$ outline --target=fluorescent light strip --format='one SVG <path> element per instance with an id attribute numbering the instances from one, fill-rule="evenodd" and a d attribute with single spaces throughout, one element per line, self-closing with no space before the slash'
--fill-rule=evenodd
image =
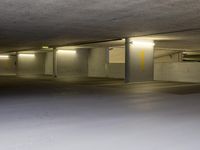
<path id="1" fill-rule="evenodd" d="M 19 57 L 28 57 L 32 58 L 35 57 L 35 54 L 19 54 Z"/>
<path id="2" fill-rule="evenodd" d="M 48 49 L 50 47 L 46 46 L 42 46 L 43 49 Z"/>
<path id="3" fill-rule="evenodd" d="M 156 44 L 154 42 L 150 41 L 140 41 L 134 40 L 136 41 L 133 41 L 130 43 L 136 46 L 147 47 L 152 47 Z"/>
<path id="4" fill-rule="evenodd" d="M 58 50 L 57 52 L 59 53 L 70 54 L 76 54 L 76 50 Z"/>
<path id="5" fill-rule="evenodd" d="M 9 59 L 9 55 L 0 55 L 0 59 Z"/>

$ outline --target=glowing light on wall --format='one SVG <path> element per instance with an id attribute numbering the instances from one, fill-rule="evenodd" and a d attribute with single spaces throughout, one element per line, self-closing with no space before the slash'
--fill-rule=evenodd
<path id="1" fill-rule="evenodd" d="M 156 44 L 152 41 L 144 41 L 134 40 L 130 43 L 133 45 L 139 47 L 154 47 L 155 45 Z"/>
<path id="2" fill-rule="evenodd" d="M 0 55 L 0 59 L 9 59 L 11 57 L 8 55 Z"/>
<path id="3" fill-rule="evenodd" d="M 34 58 L 35 56 L 35 54 L 19 54 L 19 57 L 21 57 Z"/>
<path id="4" fill-rule="evenodd" d="M 76 50 L 58 50 L 57 52 L 60 54 L 67 54 L 72 55 L 76 54 Z"/>

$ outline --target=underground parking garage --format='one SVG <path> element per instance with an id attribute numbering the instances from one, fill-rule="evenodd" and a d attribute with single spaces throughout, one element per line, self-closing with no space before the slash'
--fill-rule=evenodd
<path id="1" fill-rule="evenodd" d="M 10 75 L 14 77 L 25 77 L 36 76 L 66 78 L 72 77 L 73 78 L 99 78 L 118 79 L 125 80 L 125 82 L 133 82 L 156 81 L 183 82 L 200 83 L 200 78 L 199 74 L 200 70 L 200 52 L 196 51 L 182 49 L 154 47 L 154 45 L 149 47 L 149 41 L 140 41 L 136 40 L 136 49 L 130 44 L 132 49 L 126 50 L 125 40 L 120 40 L 116 41 L 104 42 L 96 44 L 92 44 L 70 47 L 65 46 L 56 48 L 56 49 L 51 48 L 28 51 L 13 52 L 0 55 L 1 64 L 0 65 L 0 73 L 5 76 Z M 126 51 L 130 51 L 129 57 L 126 57 Z M 137 48 L 137 41 L 139 45 L 143 44 L 144 46 Z"/>
<path id="2" fill-rule="evenodd" d="M 182 150 L 199 149 L 200 103 L 200 29 L 199 2 L 195 0 L 166 1 L 149 0 L 139 1 L 130 0 L 124 1 L 115 0 L 99 1 L 71 1 L 59 1 L 41 0 L 36 2 L 21 0 L 17 1 L 3 1 L 0 7 L 0 105 L 0 149 L 8 150 L 25 149 L 36 150 L 77 150 L 81 149 L 98 150 L 119 150 L 123 149 L 130 150 L 136 149 L 143 150 L 153 150 L 157 149 L 170 150 Z"/>

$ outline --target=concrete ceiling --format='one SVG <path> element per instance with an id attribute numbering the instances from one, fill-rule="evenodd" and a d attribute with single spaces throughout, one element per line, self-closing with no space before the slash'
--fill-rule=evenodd
<path id="1" fill-rule="evenodd" d="M 89 42 L 121 38 L 126 37 L 139 36 L 152 37 L 154 38 L 165 37 L 160 39 L 165 42 L 171 40 L 176 40 L 177 38 L 180 43 L 184 42 L 188 45 L 193 46 L 192 42 L 198 43 L 195 47 L 200 47 L 199 40 L 200 42 L 200 4 L 199 0 L 2 0 L 0 7 L 0 51 L 38 48 L 44 45 L 58 46 L 85 42 Z M 185 31 L 181 32 L 170 33 L 176 31 Z"/>

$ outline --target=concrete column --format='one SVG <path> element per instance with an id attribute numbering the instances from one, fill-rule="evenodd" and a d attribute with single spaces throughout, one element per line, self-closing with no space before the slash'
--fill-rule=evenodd
<path id="1" fill-rule="evenodd" d="M 105 64 L 105 69 L 106 77 L 109 77 L 109 48 L 106 48 L 105 57 L 106 57 Z"/>
<path id="2" fill-rule="evenodd" d="M 179 60 L 177 61 L 182 62 L 183 58 L 183 53 L 181 52 L 178 54 Z"/>
<path id="3" fill-rule="evenodd" d="M 18 67 L 19 63 L 18 62 L 18 52 L 16 52 L 15 67 L 15 72 L 17 77 L 19 73 L 18 72 Z"/>
<path id="4" fill-rule="evenodd" d="M 57 75 L 57 50 L 55 47 L 53 50 L 53 77 L 55 77 L 56 79 Z"/>
<path id="5" fill-rule="evenodd" d="M 154 60 L 153 58 L 154 54 L 154 45 L 153 41 L 145 41 L 131 40 L 130 38 L 126 38 L 125 43 L 125 82 L 136 82 L 151 81 L 153 80 Z"/>
<path id="6" fill-rule="evenodd" d="M 130 76 L 131 72 L 130 71 L 130 40 L 131 39 L 127 38 L 125 40 L 125 82 L 130 82 L 131 81 Z"/>

